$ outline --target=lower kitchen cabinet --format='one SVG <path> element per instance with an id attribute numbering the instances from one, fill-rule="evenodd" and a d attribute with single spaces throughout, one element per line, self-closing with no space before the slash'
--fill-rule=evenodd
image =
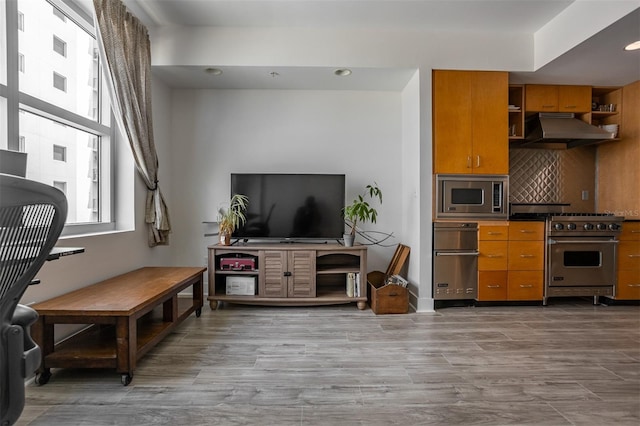
<path id="1" fill-rule="evenodd" d="M 543 299 L 544 283 L 544 222 L 518 222 L 497 226 L 493 224 L 479 227 L 478 301 L 535 301 Z"/>
<path id="2" fill-rule="evenodd" d="M 543 286 L 544 274 L 543 270 L 525 270 L 523 271 L 509 270 L 508 275 L 508 288 L 507 292 L 508 296 L 508 300 L 521 300 L 526 301 L 543 299 Z"/>
<path id="3" fill-rule="evenodd" d="M 478 294 L 477 299 L 480 301 L 496 301 L 507 300 L 507 283 L 508 279 L 506 270 L 501 271 L 479 271 L 478 280 Z"/>
<path id="4" fill-rule="evenodd" d="M 640 300 L 640 221 L 629 222 L 623 222 L 622 231 L 619 236 L 618 255 L 618 278 L 615 293 L 615 300 Z"/>

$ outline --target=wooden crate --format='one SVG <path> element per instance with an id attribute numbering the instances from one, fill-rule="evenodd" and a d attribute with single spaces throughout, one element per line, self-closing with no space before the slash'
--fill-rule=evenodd
<path id="1" fill-rule="evenodd" d="M 393 284 L 384 284 L 384 280 L 375 282 L 370 279 L 368 283 L 369 287 L 370 303 L 371 308 L 375 314 L 406 314 L 409 309 L 409 294 L 407 288 Z"/>

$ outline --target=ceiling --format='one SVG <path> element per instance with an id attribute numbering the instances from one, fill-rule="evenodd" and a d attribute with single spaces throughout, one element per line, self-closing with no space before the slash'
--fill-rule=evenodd
<path id="1" fill-rule="evenodd" d="M 166 26 L 287 27 L 358 29 L 366 28 L 411 30 L 427 28 L 431 31 L 456 31 L 533 34 L 572 4 L 574 0 L 123 0 L 127 7 L 149 27 Z M 174 87 L 189 88 L 216 88 L 359 89 L 394 90 L 404 87 L 415 70 L 401 69 L 355 69 L 358 79 L 338 79 L 333 76 L 333 69 L 304 67 L 225 67 L 225 72 L 214 79 L 203 72 L 202 67 L 163 66 L 153 68 L 153 73 Z M 640 79 L 640 50 L 633 53 L 623 51 L 621 47 L 632 41 L 640 40 L 640 7 L 633 12 L 534 72 L 511 73 L 512 82 L 524 83 L 586 84 L 591 85 L 623 85 Z M 581 1 L 601 1 L 604 8 L 608 0 L 576 0 Z"/>

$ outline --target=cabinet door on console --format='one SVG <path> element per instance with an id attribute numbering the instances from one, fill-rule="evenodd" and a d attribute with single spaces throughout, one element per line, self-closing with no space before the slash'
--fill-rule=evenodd
<path id="1" fill-rule="evenodd" d="M 316 297 L 315 274 L 316 265 L 315 264 L 316 256 L 314 251 L 296 251 L 288 252 L 288 271 L 290 274 L 288 277 L 288 297 Z"/>
<path id="2" fill-rule="evenodd" d="M 287 281 L 285 276 L 287 261 L 286 251 L 272 250 L 267 250 L 262 253 L 263 264 L 260 268 L 261 279 L 259 280 L 260 284 L 259 295 L 263 297 L 287 297 Z"/>
<path id="3" fill-rule="evenodd" d="M 263 253 L 264 265 L 260 270 L 261 275 L 260 284 L 260 296 L 265 297 L 281 298 L 294 297 L 315 297 L 316 293 L 315 278 L 315 251 L 309 250 L 265 250 Z"/>

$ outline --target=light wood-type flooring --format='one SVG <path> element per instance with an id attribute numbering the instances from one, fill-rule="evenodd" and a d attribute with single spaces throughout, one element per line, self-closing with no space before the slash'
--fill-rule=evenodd
<path id="1" fill-rule="evenodd" d="M 213 312 L 206 305 L 200 318 L 193 315 L 140 361 L 130 386 L 124 387 L 114 370 L 54 370 L 50 382 L 43 386 L 27 384 L 27 404 L 19 425 L 496 425 L 640 425 L 640 306 L 595 306 L 587 299 L 551 299 L 548 306 L 496 306 L 444 308 L 430 314 L 376 315 L 370 310 L 358 311 L 354 305 L 302 308 L 227 305 Z"/>

